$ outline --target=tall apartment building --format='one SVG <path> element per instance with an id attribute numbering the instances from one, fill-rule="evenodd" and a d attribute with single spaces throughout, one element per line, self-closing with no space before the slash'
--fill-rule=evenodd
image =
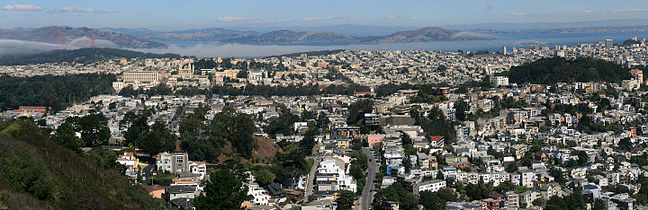
<path id="1" fill-rule="evenodd" d="M 172 153 L 164 152 L 155 156 L 156 160 L 156 163 L 158 171 L 161 171 L 175 173 L 187 173 L 191 172 L 189 168 L 190 165 L 188 155 L 187 153 Z"/>

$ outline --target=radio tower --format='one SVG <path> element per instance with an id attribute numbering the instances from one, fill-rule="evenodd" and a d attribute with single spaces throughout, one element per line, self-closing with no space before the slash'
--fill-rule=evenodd
<path id="1" fill-rule="evenodd" d="M 63 40 L 62 35 L 61 33 L 58 33 L 57 42 L 57 44 L 62 45 Z"/>
<path id="2" fill-rule="evenodd" d="M 91 37 L 92 43 L 92 48 L 95 48 L 95 35 L 93 31 L 92 35 L 92 39 Z"/>

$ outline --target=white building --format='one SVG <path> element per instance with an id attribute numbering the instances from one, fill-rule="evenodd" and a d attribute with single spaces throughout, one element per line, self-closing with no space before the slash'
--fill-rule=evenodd
<path id="1" fill-rule="evenodd" d="M 202 181 L 205 177 L 207 172 L 206 162 L 204 161 L 199 162 L 193 161 L 189 161 L 189 167 L 192 174 L 197 174 L 201 175 L 199 177 Z"/>
<path id="2" fill-rule="evenodd" d="M 509 84 L 509 78 L 504 76 L 494 76 L 490 77 L 490 83 L 491 83 L 497 87 L 500 86 L 508 86 Z"/>
<path id="3" fill-rule="evenodd" d="M 446 181 L 444 180 L 437 179 L 433 180 L 424 182 L 416 183 L 414 187 L 414 191 L 418 193 L 417 194 L 424 191 L 436 192 L 440 189 L 444 187 L 446 187 Z"/>
<path id="4" fill-rule="evenodd" d="M 250 203 L 254 205 L 254 206 L 258 206 L 262 205 L 265 206 L 269 205 L 269 202 L 272 198 L 266 190 L 258 185 L 259 184 L 255 182 L 255 177 L 248 172 L 250 176 L 250 180 L 247 184 L 248 191 L 247 195 L 252 197 L 251 198 Z"/>
<path id="5" fill-rule="evenodd" d="M 326 157 L 319 165 L 315 179 L 315 188 L 316 194 L 320 194 L 327 198 L 331 197 L 335 193 L 341 190 L 347 190 L 351 191 L 356 192 L 356 183 L 354 179 L 348 174 L 350 167 L 350 162 L 336 157 Z"/>

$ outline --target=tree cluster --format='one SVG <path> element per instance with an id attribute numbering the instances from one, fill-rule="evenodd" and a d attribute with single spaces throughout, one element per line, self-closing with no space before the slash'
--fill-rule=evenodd
<path id="1" fill-rule="evenodd" d="M 90 97 L 102 94 L 113 93 L 112 82 L 116 81 L 115 75 L 111 74 L 76 74 L 60 76 L 49 75 L 29 77 L 18 77 L 0 76 L 0 110 L 15 109 L 22 105 L 33 106 L 41 106 L 52 107 L 53 111 L 58 111 L 63 109 L 76 102 L 87 101 Z"/>
<path id="2" fill-rule="evenodd" d="M 508 76 L 510 81 L 514 83 L 553 84 L 559 82 L 565 82 L 569 83 L 576 82 L 590 82 L 594 81 L 613 82 L 618 83 L 631 77 L 629 70 L 623 66 L 607 61 L 586 57 L 581 57 L 574 59 L 567 59 L 560 57 L 555 57 L 551 58 L 544 58 L 521 66 L 513 67 L 507 72 L 502 74 Z"/>
<path id="3" fill-rule="evenodd" d="M 206 120 L 205 115 L 208 108 L 202 107 L 194 110 L 194 112 L 181 120 L 179 125 L 180 127 L 179 131 L 182 139 L 181 147 L 189 153 L 190 159 L 199 160 L 207 160 L 217 162 L 218 157 L 221 153 L 220 149 L 227 144 L 230 144 L 237 154 L 245 158 L 251 158 L 253 149 L 257 146 L 253 136 L 255 129 L 254 122 L 251 116 L 243 113 L 238 113 L 231 107 L 226 107 L 220 112 L 214 115 L 209 125 L 206 125 Z"/>
<path id="4" fill-rule="evenodd" d="M 0 65 L 25 65 L 32 64 L 55 63 L 67 62 L 68 63 L 83 63 L 87 64 L 102 61 L 108 59 L 135 58 L 180 58 L 179 54 L 161 54 L 145 53 L 136 51 L 108 48 L 80 48 L 82 49 L 66 50 L 55 50 L 37 54 L 19 55 L 9 55 L 5 56 L 0 59 Z"/>
<path id="5" fill-rule="evenodd" d="M 80 151 L 80 147 L 84 146 L 89 147 L 95 147 L 108 144 L 108 142 L 111 136 L 110 131 L 107 124 L 108 120 L 101 114 L 92 114 L 82 117 L 68 117 L 65 122 L 56 129 L 56 134 L 53 138 L 54 141 L 74 151 Z M 76 132 L 81 133 L 81 138 L 76 137 Z"/>

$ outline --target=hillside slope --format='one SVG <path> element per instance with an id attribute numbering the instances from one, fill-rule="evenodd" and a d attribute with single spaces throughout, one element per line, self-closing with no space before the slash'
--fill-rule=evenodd
<path id="1" fill-rule="evenodd" d="M 120 175 L 119 171 L 113 168 L 117 167 L 110 155 L 103 156 L 98 154 L 113 153 L 109 151 L 85 154 L 83 158 L 78 154 L 58 145 L 51 140 L 46 132 L 38 127 L 30 120 L 9 121 L 0 122 L 0 198 L 0 204 L 4 205 L 11 209 L 165 209 L 169 207 L 161 201 L 151 198 L 144 189 L 138 185 L 131 185 L 125 176 Z M 98 166 L 96 162 L 101 163 L 104 167 Z"/>

